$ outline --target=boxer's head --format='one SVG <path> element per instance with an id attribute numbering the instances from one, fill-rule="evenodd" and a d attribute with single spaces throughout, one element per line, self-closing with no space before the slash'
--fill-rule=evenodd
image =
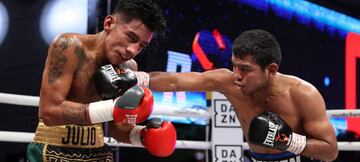
<path id="1" fill-rule="evenodd" d="M 117 5 L 114 10 L 112 14 L 107 16 L 104 21 L 104 30 L 106 34 L 105 44 L 107 56 L 109 60 L 112 64 L 120 64 L 134 57 L 142 51 L 150 42 L 154 34 L 157 35 L 163 34 L 165 30 L 165 26 L 166 22 L 161 9 L 154 3 L 150 0 L 119 0 Z"/>
<path id="2" fill-rule="evenodd" d="M 280 47 L 278 43 L 274 37 L 269 33 L 262 30 L 257 29 L 243 32 L 238 36 L 234 42 L 232 52 L 232 59 L 235 82 L 244 94 L 250 94 L 260 89 L 266 85 L 270 77 L 271 77 L 276 73 L 281 62 L 281 54 Z"/>

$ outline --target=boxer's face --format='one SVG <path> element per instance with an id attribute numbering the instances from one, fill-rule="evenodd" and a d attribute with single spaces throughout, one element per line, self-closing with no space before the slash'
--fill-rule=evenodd
<path id="1" fill-rule="evenodd" d="M 268 80 L 268 74 L 267 76 L 268 71 L 267 69 L 263 70 L 254 60 L 252 56 L 248 55 L 241 59 L 234 56 L 231 58 L 233 66 L 233 71 L 235 80 L 235 84 L 236 84 L 238 89 L 242 91 L 243 94 L 248 95 L 249 95 L 259 90 L 265 86 Z"/>
<path id="2" fill-rule="evenodd" d="M 148 45 L 152 38 L 153 32 L 148 29 L 139 19 L 134 19 L 127 23 L 121 20 L 121 18 L 117 18 L 113 16 L 106 16 L 104 24 L 104 29 L 107 34 L 105 41 L 105 45 L 107 56 L 111 64 L 120 64 L 135 57 L 138 54 Z"/>

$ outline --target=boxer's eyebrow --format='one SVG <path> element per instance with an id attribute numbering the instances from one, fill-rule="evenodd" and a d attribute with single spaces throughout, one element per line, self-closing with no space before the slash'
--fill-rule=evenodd
<path id="1" fill-rule="evenodd" d="M 245 64 L 240 64 L 242 65 L 237 65 L 238 67 L 245 68 L 253 68 L 249 65 Z"/>
<path id="2" fill-rule="evenodd" d="M 143 40 L 140 40 L 140 38 L 135 32 L 131 31 L 130 31 L 127 33 L 130 38 L 131 38 L 132 42 L 139 42 L 141 46 L 142 49 L 147 47 L 149 44 L 150 43 Z"/>
<path id="3" fill-rule="evenodd" d="M 251 63 L 245 62 L 236 62 L 232 60 L 234 59 L 231 59 L 231 63 L 233 67 L 234 66 L 245 68 L 251 68 L 253 67 L 249 64 Z"/>

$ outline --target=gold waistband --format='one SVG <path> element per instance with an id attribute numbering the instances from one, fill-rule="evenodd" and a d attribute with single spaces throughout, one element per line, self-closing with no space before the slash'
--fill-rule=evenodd
<path id="1" fill-rule="evenodd" d="M 104 146 L 104 136 L 102 126 L 101 124 L 98 124 L 90 126 L 68 125 L 56 126 L 47 126 L 40 120 L 35 133 L 34 141 L 38 143 L 42 143 L 47 144 L 58 146 L 78 148 L 96 148 Z"/>

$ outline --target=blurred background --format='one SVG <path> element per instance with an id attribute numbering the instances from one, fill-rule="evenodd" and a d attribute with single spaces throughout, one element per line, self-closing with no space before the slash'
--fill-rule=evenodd
<path id="1" fill-rule="evenodd" d="M 141 71 L 171 71 L 175 72 L 198 71 L 204 71 L 217 68 L 231 68 L 230 58 L 232 42 L 242 31 L 257 28 L 266 30 L 273 34 L 279 42 L 282 49 L 283 59 L 279 72 L 299 76 L 316 86 L 324 98 L 328 109 L 354 109 L 359 99 L 360 86 L 356 86 L 359 75 L 358 69 L 360 65 L 357 61 L 352 67 L 345 57 L 356 61 L 360 56 L 360 41 L 348 37 L 349 33 L 360 34 L 360 1 L 354 0 L 314 0 L 308 1 L 297 0 L 156 0 L 161 6 L 168 21 L 168 29 L 166 37 L 154 39 L 149 47 L 135 58 Z M 47 53 L 48 45 L 57 34 L 64 32 L 72 32 L 93 34 L 102 30 L 103 18 L 113 10 L 117 0 L 0 0 L 0 92 L 7 93 L 39 96 L 42 72 Z M 37 125 L 37 108 L 4 104 L 0 104 L 0 130 L 7 131 L 34 132 Z M 172 156 L 160 159 L 148 154 L 144 149 L 130 148 L 112 148 L 116 154 L 116 158 L 122 161 L 178 161 L 196 162 L 205 161 L 205 151 L 193 150 L 176 150 Z M 188 109 L 206 110 L 209 105 L 205 92 L 156 93 L 155 92 L 155 107 L 170 107 Z M 208 140 L 205 133 L 209 123 L 206 119 L 196 118 L 174 118 L 164 117 L 175 122 L 179 140 Z M 332 118 L 331 121 L 334 125 L 339 141 L 360 141 L 360 122 L 356 119 Z M 26 143 L 0 142 L 0 161 L 25 161 Z M 336 161 L 341 162 L 360 161 L 359 152 L 351 151 L 341 151 Z M 356 45 L 353 47 L 345 47 L 348 42 Z M 352 75 L 351 80 L 346 79 L 346 75 Z M 200 57 L 203 51 L 206 57 Z"/>

